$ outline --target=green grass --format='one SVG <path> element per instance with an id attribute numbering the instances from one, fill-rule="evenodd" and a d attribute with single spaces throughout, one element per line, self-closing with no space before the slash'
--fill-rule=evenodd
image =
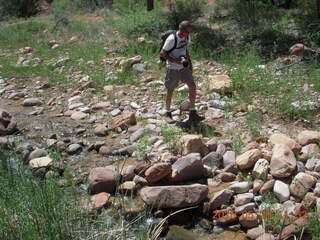
<path id="1" fill-rule="evenodd" d="M 36 177 L 31 172 L 22 162 L 19 155 L 16 154 L 13 145 L 9 145 L 0 147 L 0 185 L 1 189 L 0 198 L 0 239 L 15 240 L 19 239 L 23 240 L 46 239 L 50 240 L 63 239 L 119 239 L 123 240 L 134 237 L 134 239 L 145 239 L 146 233 L 145 222 L 147 217 L 147 213 L 143 213 L 130 219 L 125 219 L 121 212 L 111 207 L 100 215 L 96 213 L 90 214 L 81 207 L 79 199 L 85 197 L 77 187 L 71 183 L 68 188 L 59 186 L 57 177 L 52 177 L 44 180 Z M 49 152 L 54 161 L 60 161 L 60 153 L 52 148 Z M 70 174 L 71 173 L 65 173 L 65 179 Z"/>

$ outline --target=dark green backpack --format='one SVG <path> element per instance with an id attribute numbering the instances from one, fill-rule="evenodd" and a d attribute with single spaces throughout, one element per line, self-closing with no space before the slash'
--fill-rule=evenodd
<path id="1" fill-rule="evenodd" d="M 162 41 L 159 52 L 161 51 L 166 40 L 171 34 L 175 34 L 174 35 L 175 42 L 173 47 L 167 52 L 169 53 L 171 52 L 176 48 L 177 44 L 177 39 L 176 32 L 178 31 L 174 30 L 169 30 L 161 34 L 161 39 Z M 161 62 L 165 62 L 167 60 L 161 56 L 160 55 L 160 60 Z"/>

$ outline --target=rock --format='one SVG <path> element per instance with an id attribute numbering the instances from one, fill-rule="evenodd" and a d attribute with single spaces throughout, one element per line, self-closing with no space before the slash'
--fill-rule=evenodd
<path id="1" fill-rule="evenodd" d="M 110 147 L 105 146 L 101 146 L 99 149 L 99 154 L 105 156 L 103 155 L 107 155 L 111 153 L 110 149 L 108 148 Z"/>
<path id="2" fill-rule="evenodd" d="M 283 182 L 278 180 L 276 180 L 274 185 L 273 187 L 273 191 L 275 195 L 279 200 L 281 203 L 286 201 L 289 200 L 290 194 L 289 186 Z"/>
<path id="3" fill-rule="evenodd" d="M 301 153 L 304 154 L 305 154 L 309 157 L 313 157 L 319 153 L 320 153 L 320 149 L 318 145 L 316 144 L 307 144 L 309 145 L 305 145 L 301 150 Z"/>
<path id="4" fill-rule="evenodd" d="M 309 48 L 303 44 L 299 43 L 297 43 L 290 47 L 289 52 L 290 55 L 293 56 L 300 58 L 302 58 L 306 56 L 308 56 L 312 53 L 312 49 Z"/>
<path id="5" fill-rule="evenodd" d="M 234 197 L 234 202 L 235 206 L 240 206 L 248 203 L 252 201 L 254 196 L 254 194 L 252 193 L 242 193 L 244 194 L 239 194 Z"/>
<path id="6" fill-rule="evenodd" d="M 317 198 L 315 194 L 311 192 L 307 192 L 302 202 L 303 207 L 305 207 L 307 209 L 314 209 L 316 205 Z"/>
<path id="7" fill-rule="evenodd" d="M 94 132 L 97 136 L 106 136 L 108 133 L 108 129 L 105 124 L 99 124 L 95 127 Z"/>
<path id="8" fill-rule="evenodd" d="M 239 223 L 240 223 L 242 227 L 247 228 L 253 228 L 257 226 L 258 226 L 259 222 L 259 220 L 257 214 L 253 213 L 244 213 L 246 214 L 242 214 L 239 218 Z"/>
<path id="9" fill-rule="evenodd" d="M 294 154 L 290 149 L 290 148 L 285 145 L 275 145 L 273 148 L 273 152 L 270 164 L 270 171 L 271 175 L 277 178 L 284 178 L 288 177 L 292 175 L 296 168 L 296 159 Z"/>
<path id="10" fill-rule="evenodd" d="M 233 191 L 237 194 L 244 193 L 248 192 L 251 187 L 252 187 L 252 183 L 247 181 L 243 181 L 245 182 L 237 182 L 229 186 L 229 189 Z"/>
<path id="11" fill-rule="evenodd" d="M 196 184 L 190 185 L 165 186 L 151 187 L 146 187 L 140 190 L 140 196 L 145 203 L 149 206 L 153 208 L 182 208 L 187 207 L 194 206 L 198 204 L 204 200 L 207 196 L 208 192 L 208 188 L 206 185 Z"/>
<path id="12" fill-rule="evenodd" d="M 28 98 L 24 100 L 22 105 L 25 106 L 35 106 L 40 105 L 43 103 L 37 98 Z"/>
<path id="13" fill-rule="evenodd" d="M 312 158 L 308 160 L 305 165 L 305 169 L 310 170 L 308 171 L 313 171 L 316 165 L 320 160 L 320 159 L 314 158 Z"/>
<path id="14" fill-rule="evenodd" d="M 84 208 L 88 211 L 98 210 L 106 206 L 109 202 L 110 194 L 108 193 L 102 192 L 91 196 L 89 202 L 85 201 L 84 202 Z"/>
<path id="15" fill-rule="evenodd" d="M 235 180 L 237 176 L 235 174 L 228 172 L 223 172 L 219 174 L 218 174 L 216 178 L 221 180 L 223 182 L 231 182 Z"/>
<path id="16" fill-rule="evenodd" d="M 216 153 L 220 154 L 222 156 L 225 154 L 226 150 L 226 145 L 222 144 L 218 144 L 217 148 Z"/>
<path id="17" fill-rule="evenodd" d="M 320 137 L 320 132 L 316 131 L 305 130 L 305 131 L 300 132 L 297 137 L 297 141 L 300 145 L 304 146 L 313 143 L 317 143 L 319 141 Z"/>
<path id="18" fill-rule="evenodd" d="M 205 113 L 205 120 L 209 120 L 208 121 L 221 118 L 224 116 L 224 111 L 219 109 L 213 108 L 209 108 Z"/>
<path id="19" fill-rule="evenodd" d="M 146 68 L 146 64 L 142 63 L 136 63 L 138 64 L 133 64 L 132 66 L 133 70 L 137 71 L 138 72 L 145 72 Z"/>
<path id="20" fill-rule="evenodd" d="M 71 119 L 76 120 L 81 120 L 87 117 L 89 115 L 80 111 L 75 111 L 73 114 L 72 112 Z"/>
<path id="21" fill-rule="evenodd" d="M 247 237 L 253 240 L 257 239 L 260 236 L 265 233 L 265 232 L 264 228 L 260 225 L 257 227 L 249 229 L 247 233 Z"/>
<path id="22" fill-rule="evenodd" d="M 124 113 L 114 118 L 112 124 L 112 129 L 121 128 L 123 128 L 127 126 L 134 125 L 137 123 L 135 115 L 133 112 L 126 112 L 128 113 Z"/>
<path id="23" fill-rule="evenodd" d="M 251 202 L 246 204 L 235 208 L 235 213 L 239 215 L 244 214 L 244 213 L 249 211 L 252 212 L 253 212 L 253 211 L 255 207 L 255 203 Z"/>
<path id="24" fill-rule="evenodd" d="M 79 144 L 72 144 L 70 145 L 69 145 L 66 151 L 70 154 L 73 155 L 71 154 L 75 154 L 81 151 L 82 149 L 81 145 Z"/>
<path id="25" fill-rule="evenodd" d="M 220 167 L 222 158 L 221 155 L 215 152 L 210 152 L 209 154 L 205 156 L 202 160 L 203 164 L 204 164 L 213 168 L 214 167 L 220 168 L 218 167 Z"/>
<path id="26" fill-rule="evenodd" d="M 132 134 L 130 137 L 130 141 L 133 142 L 137 141 L 138 140 L 142 137 L 144 136 L 147 131 L 148 130 L 144 128 L 140 128 L 133 133 Z"/>
<path id="27" fill-rule="evenodd" d="M 224 214 L 222 218 L 218 218 L 217 221 L 219 225 L 229 225 L 237 222 L 238 218 L 236 214 L 232 211 L 230 211 L 226 210 L 226 214 L 225 215 Z M 217 210 L 217 215 L 218 217 L 220 213 L 221 215 L 221 210 Z M 214 216 L 215 212 L 215 210 L 213 213 Z"/>
<path id="28" fill-rule="evenodd" d="M 46 150 L 42 149 L 35 149 L 35 150 L 31 152 L 29 156 L 29 160 L 31 160 L 37 158 L 44 157 L 48 155 L 48 152 Z"/>
<path id="29" fill-rule="evenodd" d="M 210 139 L 208 142 L 205 143 L 205 144 L 207 147 L 210 153 L 211 152 L 216 151 L 217 147 L 217 142 L 215 138 Z"/>
<path id="30" fill-rule="evenodd" d="M 205 172 L 199 153 L 191 153 L 187 155 L 178 159 L 172 166 L 172 170 L 171 181 L 174 182 L 179 182 L 191 180 L 195 180 L 201 178 Z"/>
<path id="31" fill-rule="evenodd" d="M 265 159 L 259 159 L 255 164 L 254 168 L 252 173 L 253 177 L 258 178 L 264 180 L 266 180 L 268 174 L 269 162 Z"/>
<path id="32" fill-rule="evenodd" d="M 209 90 L 220 93 L 230 93 L 232 90 L 232 81 L 230 77 L 226 75 L 209 75 Z"/>
<path id="33" fill-rule="evenodd" d="M 9 112 L 4 109 L 0 108 L 0 136 L 2 135 L 6 135 L 14 133 L 16 130 L 17 132 L 17 123 L 15 119 Z"/>
<path id="34" fill-rule="evenodd" d="M 155 183 L 159 181 L 170 174 L 171 172 L 171 164 L 165 163 L 157 163 L 147 169 L 145 173 L 146 179 L 149 183 Z"/>
<path id="35" fill-rule="evenodd" d="M 135 191 L 136 183 L 133 181 L 125 181 L 125 182 L 119 185 L 117 189 L 117 191 L 121 192 L 122 193 L 126 193 L 124 194 L 128 193 L 133 192 Z"/>
<path id="36" fill-rule="evenodd" d="M 273 189 L 275 182 L 275 181 L 276 180 L 272 179 L 270 180 L 265 183 L 264 183 L 259 192 L 261 195 L 265 195 L 266 193 L 270 192 L 271 189 Z"/>
<path id="37" fill-rule="evenodd" d="M 280 144 L 285 145 L 290 148 L 292 152 L 298 153 L 301 149 L 301 145 L 297 143 L 297 142 L 286 135 L 285 134 L 277 133 L 276 133 L 271 135 L 269 140 L 273 145 Z"/>
<path id="38" fill-rule="evenodd" d="M 135 175 L 134 170 L 135 170 L 135 166 L 134 165 L 131 165 L 124 167 L 121 172 L 122 179 L 125 181 L 130 181 L 134 179 Z"/>
<path id="39" fill-rule="evenodd" d="M 236 162 L 240 170 L 241 169 L 247 169 L 253 167 L 257 160 L 261 157 L 262 153 L 261 150 L 257 149 L 252 149 L 242 154 L 236 158 Z"/>
<path id="40" fill-rule="evenodd" d="M 209 205 L 210 203 L 210 210 L 214 210 L 220 207 L 222 206 L 220 205 L 225 205 L 229 203 L 230 200 L 234 193 L 232 190 L 226 189 L 224 189 L 220 191 L 214 194 L 214 195 L 210 200 Z"/>
<path id="41" fill-rule="evenodd" d="M 259 179 L 256 179 L 253 183 L 253 193 L 255 193 L 259 192 L 264 183 L 265 182 Z"/>
<path id="42" fill-rule="evenodd" d="M 249 142 L 246 146 L 242 148 L 242 152 L 246 152 L 253 149 L 260 149 L 260 147 L 259 143 L 258 143 L 254 141 L 255 142 Z"/>
<path id="43" fill-rule="evenodd" d="M 91 170 L 88 177 L 89 185 L 89 189 L 91 194 L 94 194 L 102 192 L 112 193 L 115 190 L 117 181 L 117 173 L 113 170 L 110 168 L 101 167 L 97 167 L 92 169 Z"/>
<path id="44" fill-rule="evenodd" d="M 281 232 L 281 236 L 280 240 L 288 239 L 294 235 L 297 231 L 295 225 L 291 224 L 286 226 L 285 226 Z"/>
<path id="45" fill-rule="evenodd" d="M 35 158 L 29 161 L 29 166 L 32 168 L 42 168 L 51 166 L 53 161 L 50 157 L 46 156 L 46 157 Z"/>
<path id="46" fill-rule="evenodd" d="M 143 58 L 142 57 L 138 55 L 138 56 L 133 57 L 128 59 L 125 59 L 120 62 L 120 65 L 126 67 L 131 67 L 135 64 L 137 64 L 141 62 L 142 62 Z"/>
<path id="47" fill-rule="evenodd" d="M 207 148 L 203 142 L 200 136 L 196 135 L 185 135 L 180 138 L 181 149 L 181 153 L 182 155 L 186 155 L 190 153 L 199 153 L 202 155 L 200 156 L 205 156 L 207 154 L 208 150 Z"/>
<path id="48" fill-rule="evenodd" d="M 225 167 L 231 164 L 234 164 L 232 165 L 236 164 L 236 153 L 233 151 L 226 151 L 224 155 L 223 156 L 223 167 Z"/>
<path id="49" fill-rule="evenodd" d="M 290 193 L 295 196 L 301 199 L 305 196 L 305 195 L 316 183 L 317 182 L 315 178 L 312 176 L 306 173 L 301 173 L 300 171 L 294 178 L 290 185 Z"/>
<path id="50" fill-rule="evenodd" d="M 110 108 L 111 104 L 108 102 L 99 102 L 91 106 L 91 110 L 94 111 L 106 110 Z"/>
<path id="51" fill-rule="evenodd" d="M 263 234 L 256 239 L 257 240 L 275 240 L 275 238 L 272 234 L 268 233 L 265 233 Z"/>

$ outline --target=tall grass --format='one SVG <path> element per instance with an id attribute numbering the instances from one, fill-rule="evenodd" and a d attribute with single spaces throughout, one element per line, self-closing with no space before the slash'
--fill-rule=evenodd
<path id="1" fill-rule="evenodd" d="M 13 240 L 24 240 L 45 239 L 49 240 L 88 239 L 101 239 L 112 240 L 117 239 L 121 240 L 130 239 L 145 239 L 147 229 L 143 227 L 146 215 L 142 215 L 127 221 L 119 212 L 109 208 L 108 214 L 90 214 L 81 207 L 79 199 L 81 198 L 80 191 L 76 187 L 72 185 L 68 187 L 60 187 L 57 178 L 40 179 L 32 175 L 30 171 L 24 166 L 19 156 L 15 152 L 13 146 L 1 146 L 0 151 L 0 212 L 1 216 L 0 221 L 0 239 Z M 60 154 L 54 154 L 56 162 Z"/>

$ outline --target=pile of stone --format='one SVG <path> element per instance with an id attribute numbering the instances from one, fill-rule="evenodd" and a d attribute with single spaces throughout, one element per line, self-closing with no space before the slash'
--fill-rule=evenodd
<path id="1" fill-rule="evenodd" d="M 320 177 L 320 161 L 316 158 L 320 151 L 318 144 L 320 137 L 320 132 L 312 131 L 302 131 L 295 140 L 281 133 L 276 133 L 270 136 L 269 141 L 251 142 L 246 145 L 238 156 L 232 149 L 232 141 L 227 141 L 217 144 L 216 139 L 206 140 L 196 135 L 184 135 L 180 140 L 180 157 L 149 164 L 143 161 L 138 161 L 118 172 L 110 167 L 92 169 L 89 175 L 90 189 L 91 194 L 107 193 L 111 194 L 117 191 L 136 192 L 147 205 L 154 209 L 181 208 L 203 204 L 206 214 L 214 218 L 217 223 L 223 227 L 237 225 L 243 230 L 247 229 L 247 234 L 250 239 L 285 239 L 297 233 L 298 226 L 303 226 L 307 223 L 308 209 L 317 207 L 320 212 L 320 186 L 317 181 Z M 285 223 L 281 233 L 267 232 L 262 226 L 262 222 L 280 213 L 285 219 Z M 277 203 L 265 202 L 263 197 L 271 193 L 277 199 Z M 243 177 L 246 173 L 250 177 Z"/>

